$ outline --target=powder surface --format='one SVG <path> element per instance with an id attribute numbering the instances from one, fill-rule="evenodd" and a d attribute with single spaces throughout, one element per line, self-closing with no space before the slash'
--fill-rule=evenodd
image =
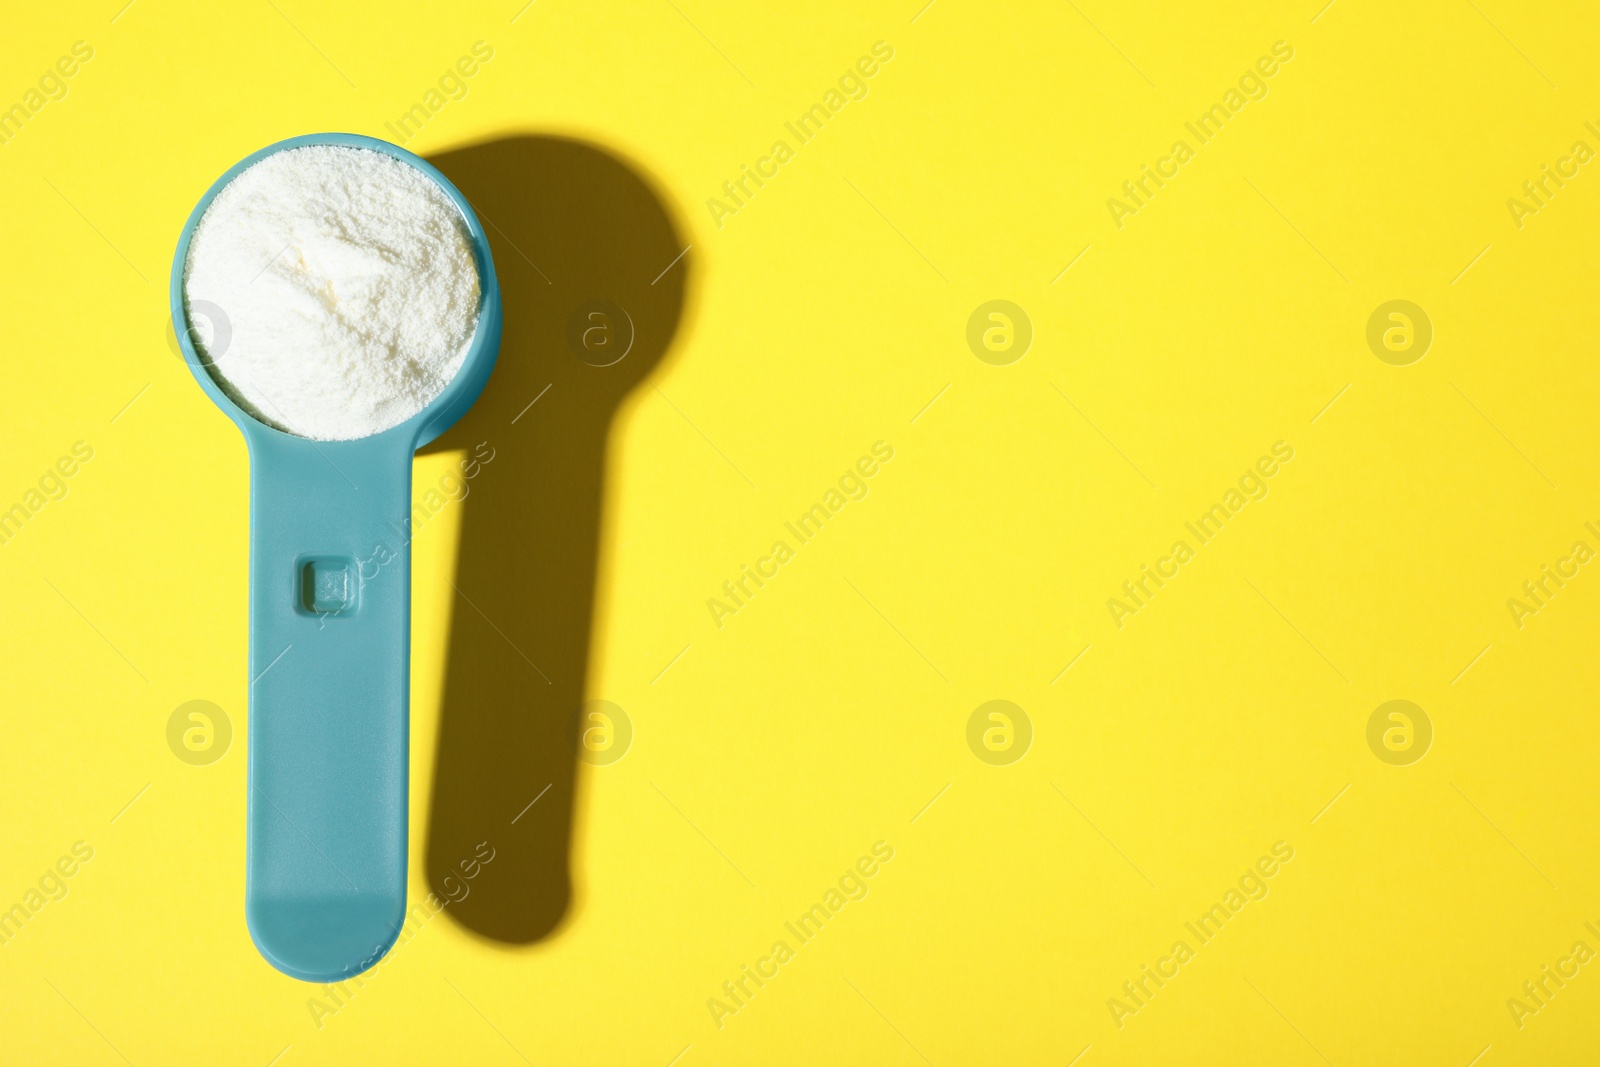
<path id="1" fill-rule="evenodd" d="M 213 199 L 191 239 L 185 271 L 186 310 L 214 379 L 235 402 L 261 421 L 292 434 L 319 440 L 348 440 L 390 429 L 420 411 L 442 391 L 460 368 L 478 319 L 480 285 L 472 245 L 461 214 L 439 186 L 417 169 L 379 151 L 339 146 L 310 146 L 273 153 L 240 174 Z"/>

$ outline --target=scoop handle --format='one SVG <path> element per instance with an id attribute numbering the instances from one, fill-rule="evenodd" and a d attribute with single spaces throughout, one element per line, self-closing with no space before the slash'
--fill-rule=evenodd
<path id="1" fill-rule="evenodd" d="M 356 442 L 317 442 L 276 434 L 251 437 L 249 717 L 246 918 L 257 948 L 280 970 L 303 980 L 329 982 L 353 976 L 376 962 L 393 942 L 403 921 L 406 900 L 410 612 L 409 504 L 414 441 L 389 432 Z"/>

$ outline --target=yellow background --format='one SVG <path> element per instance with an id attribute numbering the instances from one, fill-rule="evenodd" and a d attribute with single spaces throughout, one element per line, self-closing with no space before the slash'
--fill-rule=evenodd
<path id="1" fill-rule="evenodd" d="M 0 153 L 4 382 L 0 395 L 0 507 L 10 507 L 79 439 L 96 455 L 0 552 L 4 696 L 0 759 L 0 907 L 20 899 L 76 840 L 95 855 L 0 953 L 0 1060 L 9 1063 L 539 1063 L 1566 1064 L 1590 1062 L 1600 1041 L 1600 968 L 1592 962 L 1519 1028 L 1505 1002 L 1600 924 L 1594 668 L 1600 582 L 1588 566 L 1519 629 L 1505 603 L 1600 521 L 1593 351 L 1600 184 L 1592 163 L 1519 228 L 1506 203 L 1600 121 L 1600 16 L 1582 4 L 1304 2 L 1166 6 L 852 3 L 822 9 L 721 3 L 359 5 L 113 1 L 9 11 L 0 51 L 0 104 L 21 97 L 79 39 L 95 54 Z M 548 934 L 521 945 L 483 939 L 444 909 L 319 1026 L 308 986 L 275 973 L 255 952 L 243 923 L 248 465 L 241 435 L 200 392 L 164 338 L 169 260 L 186 213 L 230 163 L 273 140 L 327 129 L 378 135 L 480 39 L 495 55 L 407 147 L 427 155 L 522 133 L 573 137 L 627 162 L 682 236 L 682 319 L 667 351 L 605 429 L 598 574 L 579 691 L 626 708 L 636 735 L 619 763 L 579 767 L 570 801 L 572 900 Z M 512 457 L 418 535 L 414 565 L 411 897 L 429 893 L 423 860 L 450 629 L 479 624 L 451 582 L 475 504 L 524 491 Z M 1137 615 L 1116 626 L 1105 604 L 1280 439 L 1295 459 Z M 720 630 L 705 604 L 880 439 L 895 459 Z M 1278 840 L 1295 849 L 1270 886 L 1120 1029 L 1106 1005 Z M 895 58 L 737 214 L 715 223 L 705 204 L 881 39 Z M 1295 58 L 1120 230 L 1105 205 L 1281 39 Z M 718 1026 L 706 1005 L 880 839 L 895 858 L 742 1009 Z M 1389 699 L 1415 701 L 1433 723 L 1432 751 L 1411 766 L 1388 766 L 1366 745 L 1367 718 Z M 1420 362 L 1391 367 L 1367 348 L 1367 317 L 1392 298 L 1425 308 L 1436 336 Z M 225 708 L 236 738 L 220 762 L 190 767 L 165 742 L 172 709 L 198 698 Z M 967 748 L 968 716 L 994 698 L 1025 708 L 1035 735 L 1021 762 L 991 767 Z M 1022 306 L 1035 336 L 1020 362 L 991 367 L 967 348 L 967 317 L 992 298 Z M 497 384 L 588 371 L 552 341 L 549 369 L 499 370 L 483 402 L 516 412 Z M 517 299 L 506 321 L 558 332 L 569 308 Z M 418 457 L 418 490 L 437 483 L 471 441 Z M 558 386 L 502 435 L 561 419 Z M 553 525 L 573 503 L 555 495 L 531 505 Z M 475 892 L 517 895 L 487 867 Z"/>

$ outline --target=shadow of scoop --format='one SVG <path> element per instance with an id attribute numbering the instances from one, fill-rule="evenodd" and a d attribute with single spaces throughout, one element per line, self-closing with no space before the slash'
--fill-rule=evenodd
<path id="1" fill-rule="evenodd" d="M 466 452 L 478 465 L 468 468 L 440 727 L 425 854 L 426 877 L 453 919 L 484 937 L 508 943 L 530 943 L 550 935 L 566 915 L 572 895 L 571 848 L 580 710 L 586 698 L 609 428 L 626 396 L 661 363 L 683 315 L 690 261 L 664 201 L 632 166 L 596 146 L 551 136 L 514 136 L 429 157 L 472 203 L 488 233 L 504 299 L 504 333 L 497 368 L 474 409 L 427 451 Z"/>

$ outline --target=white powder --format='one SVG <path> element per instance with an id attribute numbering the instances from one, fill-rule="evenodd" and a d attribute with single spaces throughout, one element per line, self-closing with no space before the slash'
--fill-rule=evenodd
<path id="1" fill-rule="evenodd" d="M 480 286 L 470 238 L 459 211 L 435 182 L 413 167 L 378 151 L 336 146 L 312 146 L 276 152 L 242 172 L 215 197 L 192 236 L 186 265 L 185 294 L 191 324 L 204 331 L 208 319 L 218 319 L 198 344 L 220 386 L 253 416 L 283 431 L 317 440 L 346 440 L 374 434 L 404 422 L 438 396 L 460 368 L 477 322 Z M 220 316 L 196 304 L 215 304 Z"/>

